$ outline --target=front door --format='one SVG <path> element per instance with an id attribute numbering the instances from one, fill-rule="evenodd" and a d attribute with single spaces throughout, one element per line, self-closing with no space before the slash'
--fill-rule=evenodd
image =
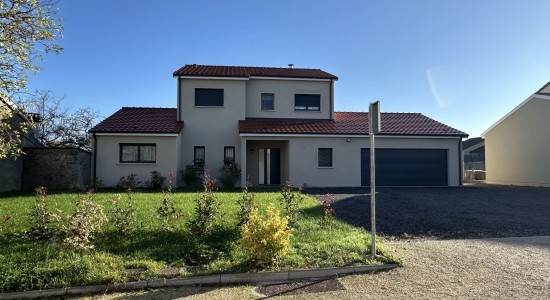
<path id="1" fill-rule="evenodd" d="M 259 184 L 274 185 L 278 185 L 281 183 L 280 176 L 281 178 L 280 165 L 280 148 L 260 148 L 259 153 Z"/>

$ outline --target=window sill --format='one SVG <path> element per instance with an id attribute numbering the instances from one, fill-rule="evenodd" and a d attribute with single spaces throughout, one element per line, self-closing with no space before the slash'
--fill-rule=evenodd
<path id="1" fill-rule="evenodd" d="M 294 109 L 294 112 L 302 112 L 317 113 L 322 113 L 322 111 L 320 110 L 298 110 Z"/>
<path id="2" fill-rule="evenodd" d="M 155 162 L 126 162 L 120 163 L 120 162 L 115 165 L 123 165 L 140 166 L 138 165 L 147 166 L 154 166 L 158 164 Z"/>
<path id="3" fill-rule="evenodd" d="M 318 165 L 318 169 L 334 169 L 334 166 L 326 167 L 319 167 Z"/>
<path id="4" fill-rule="evenodd" d="M 273 109 L 261 109 L 260 112 L 275 112 L 275 110 Z"/>

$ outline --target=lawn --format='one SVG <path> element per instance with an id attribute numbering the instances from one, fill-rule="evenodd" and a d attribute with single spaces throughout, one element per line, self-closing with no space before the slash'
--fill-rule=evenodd
<path id="1" fill-rule="evenodd" d="M 80 251 L 72 249 L 59 242 L 31 240 L 26 233 L 30 227 L 28 214 L 35 201 L 35 197 L 32 193 L 0 194 L 0 278 L 0 292 L 7 292 L 70 286 L 115 283 L 172 276 L 187 276 L 220 273 L 263 271 L 252 267 L 246 255 L 239 247 L 240 233 L 237 224 L 237 216 L 239 209 L 237 202 L 241 195 L 240 191 L 215 193 L 220 202 L 222 214 L 217 228 L 211 235 L 198 238 L 189 235 L 186 222 L 193 217 L 196 192 L 175 192 L 171 195 L 180 214 L 173 232 L 163 232 L 157 213 L 163 198 L 161 192 L 134 192 L 131 196 L 140 224 L 139 228 L 126 235 L 120 235 L 112 223 L 107 223 L 93 241 L 95 248 L 90 251 Z M 291 237 L 289 252 L 268 270 L 340 266 L 358 264 L 374 264 L 379 262 L 368 261 L 370 245 L 370 235 L 363 229 L 352 226 L 336 218 L 330 227 L 322 226 L 323 206 L 316 200 L 307 195 L 300 205 L 301 216 Z M 77 193 L 61 192 L 49 194 L 47 202 L 50 209 L 58 209 L 64 223 L 67 217 L 74 209 L 74 204 L 81 195 Z M 255 203 L 262 212 L 272 202 L 281 211 L 278 200 L 280 192 L 255 191 Z M 108 219 L 115 191 L 100 191 L 94 195 L 94 202 L 102 206 Z M 380 254 L 385 255 L 389 263 L 394 259 L 380 248 Z M 167 274 L 161 270 L 167 269 L 179 271 Z M 192 273 L 190 266 L 198 266 Z M 3 216 L 10 216 L 6 222 Z"/>

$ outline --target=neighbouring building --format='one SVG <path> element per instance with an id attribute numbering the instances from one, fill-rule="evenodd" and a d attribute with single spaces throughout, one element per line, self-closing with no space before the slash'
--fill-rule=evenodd
<path id="1" fill-rule="evenodd" d="M 486 180 L 490 183 L 532 186 L 550 186 L 550 134 L 550 82 L 549 82 L 489 128 L 481 135 L 485 140 Z"/>
<path id="2" fill-rule="evenodd" d="M 151 171 L 158 171 L 165 176 L 170 172 L 177 174 L 189 165 L 199 162 L 215 176 L 224 162 L 234 161 L 242 168 L 241 185 L 247 176 L 251 176 L 255 185 L 278 185 L 289 179 L 296 185 L 306 185 L 312 187 L 347 187 L 366 186 L 370 184 L 368 112 L 334 112 L 334 84 L 338 77 L 319 69 L 186 65 L 172 74 L 177 81 L 177 108 L 157 108 L 123 107 L 89 131 L 94 135 L 93 175 L 107 186 L 114 186 L 121 177 L 136 173 L 142 181 L 147 180 Z M 418 113 L 381 113 L 382 132 L 377 136 L 376 162 L 377 166 L 377 184 L 381 186 L 458 186 L 462 184 L 462 140 L 467 134 Z"/>

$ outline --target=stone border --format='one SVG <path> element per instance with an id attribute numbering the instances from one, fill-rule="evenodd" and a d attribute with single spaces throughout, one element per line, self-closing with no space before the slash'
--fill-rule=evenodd
<path id="1" fill-rule="evenodd" d="M 0 294 L 0 300 L 6 299 L 31 299 L 45 297 L 74 296 L 84 294 L 114 292 L 137 290 L 148 288 L 153 288 L 174 287 L 196 285 L 216 285 L 246 283 L 273 282 L 289 281 L 301 279 L 321 278 L 360 273 L 376 271 L 390 270 L 399 267 L 395 264 L 387 264 L 383 265 L 373 266 L 366 265 L 329 268 L 276 271 L 269 272 L 249 273 L 223 274 L 181 278 L 165 279 L 153 281 L 142 281 L 117 284 L 112 284 L 88 286 L 82 286 L 63 288 L 7 293 Z"/>

